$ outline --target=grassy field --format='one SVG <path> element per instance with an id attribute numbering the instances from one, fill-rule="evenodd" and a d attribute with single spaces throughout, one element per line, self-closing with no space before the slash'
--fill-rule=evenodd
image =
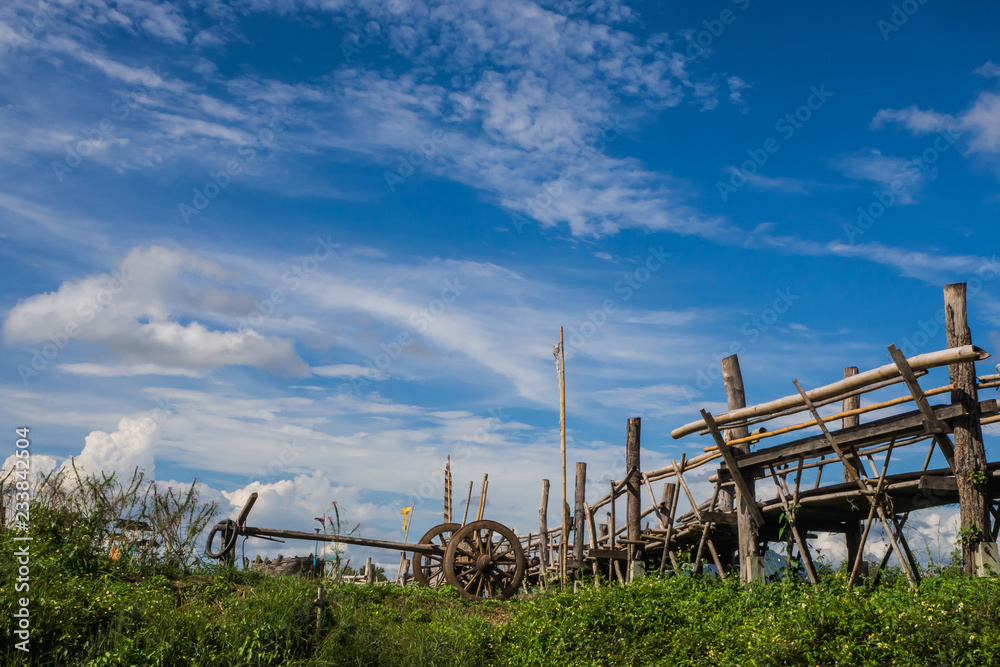
<path id="1" fill-rule="evenodd" d="M 46 665 L 573 665 L 1000 665 L 1000 578 L 972 579 L 961 575 L 954 566 L 931 569 L 916 592 L 892 571 L 876 586 L 847 589 L 844 573 L 826 569 L 817 588 L 794 579 L 749 587 L 711 577 L 675 576 L 649 578 L 624 588 L 585 584 L 578 593 L 531 593 L 509 601 L 468 602 L 452 591 L 390 586 L 325 585 L 323 606 L 316 606 L 317 580 L 279 578 L 222 567 L 184 568 L 196 533 L 172 529 L 174 558 L 162 550 L 141 552 L 138 544 L 121 545 L 133 558 L 110 558 L 108 545 L 123 506 L 112 481 L 103 480 L 81 496 L 65 497 L 62 485 L 32 504 L 29 591 L 17 592 L 17 551 L 25 545 L 11 531 L 0 535 L 0 613 L 3 619 L 0 663 Z M 176 517 L 196 517 L 195 528 L 208 516 L 189 495 L 158 493 L 133 496 L 141 515 L 168 525 Z M 30 655 L 15 649 L 15 615 L 24 596 L 30 599 Z"/>
<path id="2" fill-rule="evenodd" d="M 113 562 L 99 563 L 94 571 L 73 573 L 38 565 L 31 589 L 31 665 L 645 665 L 1000 665 L 1000 580 L 969 579 L 950 571 L 927 577 L 917 592 L 911 592 L 902 577 L 891 577 L 876 588 L 847 590 L 842 574 L 828 573 L 818 588 L 796 582 L 747 587 L 710 578 L 674 577 L 650 579 L 625 588 L 587 586 L 578 593 L 535 594 L 506 602 L 467 602 L 450 590 L 348 585 L 326 587 L 317 627 L 316 582 L 224 569 L 209 573 L 134 572 Z M 3 663 L 28 664 L 15 644 L 10 621 L 4 629 Z M 4 567 L 2 617 L 9 620 L 15 607 L 10 568 Z M 3 563 L 11 563 L 11 544 L 4 542 Z"/>

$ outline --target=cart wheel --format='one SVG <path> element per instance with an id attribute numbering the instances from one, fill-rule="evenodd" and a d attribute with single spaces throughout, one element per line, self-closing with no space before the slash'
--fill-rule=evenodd
<path id="1" fill-rule="evenodd" d="M 432 528 L 419 539 L 419 544 L 435 544 L 441 548 L 441 554 L 414 554 L 413 563 L 414 577 L 420 586 L 436 588 L 444 583 L 444 553 L 453 534 L 462 527 L 460 523 L 444 523 Z"/>
<path id="2" fill-rule="evenodd" d="M 453 534 L 445 553 L 444 570 L 446 581 L 457 589 L 463 597 L 473 600 L 489 598 L 505 600 L 514 595 L 520 587 L 527 568 L 522 546 L 514 533 L 504 526 L 494 521 L 482 520 L 468 524 Z"/>

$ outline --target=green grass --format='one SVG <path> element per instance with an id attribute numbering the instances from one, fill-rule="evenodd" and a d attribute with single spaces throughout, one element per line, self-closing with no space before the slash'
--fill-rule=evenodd
<path id="1" fill-rule="evenodd" d="M 910 590 L 902 577 L 891 577 L 876 588 L 847 590 L 842 574 L 827 573 L 819 587 L 787 582 L 748 587 L 711 578 L 675 577 L 644 580 L 626 588 L 586 586 L 577 593 L 537 594 L 506 602 L 467 602 L 450 590 L 348 585 L 325 587 L 319 629 L 313 604 L 318 583 L 299 578 L 279 578 L 222 568 L 210 573 L 136 572 L 110 561 L 87 573 L 71 573 L 53 563 L 32 568 L 32 665 L 657 665 L 1000 665 L 1000 579 L 970 579 L 950 570 L 926 578 L 917 593 Z M 6 623 L 1 661 L 6 664 L 26 664 Z M 15 604 L 9 567 L 4 567 L 0 613 L 8 620 Z M 3 563 L 10 563 L 5 542 Z"/>
<path id="2" fill-rule="evenodd" d="M 188 493 L 173 496 L 135 492 L 140 486 L 102 478 L 74 493 L 64 485 L 42 488 L 32 505 L 30 592 L 15 592 L 17 572 L 14 533 L 0 533 L 0 665 L 323 665 L 490 666 L 803 665 L 996 665 L 1000 667 L 1000 577 L 977 579 L 962 576 L 955 564 L 928 571 L 918 591 L 911 590 L 902 576 L 890 571 L 877 586 L 847 589 L 845 573 L 825 570 L 818 587 L 790 579 L 766 585 L 747 586 L 710 577 L 672 576 L 642 580 L 627 587 L 586 585 L 577 593 L 534 593 L 509 601 L 468 602 L 452 591 L 389 586 L 325 585 L 323 607 L 314 606 L 318 582 L 220 567 L 190 570 L 191 530 L 211 514 Z M 123 506 L 136 516 L 179 527 L 173 551 L 147 551 L 131 559 L 110 559 L 108 546 Z M 30 597 L 30 657 L 15 649 L 13 614 L 21 597 Z M 138 554 L 134 545 L 124 544 L 121 553 Z"/>

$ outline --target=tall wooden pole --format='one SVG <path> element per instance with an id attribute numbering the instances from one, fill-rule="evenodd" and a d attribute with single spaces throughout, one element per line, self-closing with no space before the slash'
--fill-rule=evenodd
<path id="1" fill-rule="evenodd" d="M 567 538 L 568 531 L 567 508 L 566 437 L 566 413 L 565 390 L 565 355 L 564 348 L 563 327 L 560 325 L 559 359 L 560 418 L 562 470 L 562 503 L 561 510 L 562 516 L 560 588 L 565 588 L 566 580 Z"/>
<path id="2" fill-rule="evenodd" d="M 847 562 L 852 564 L 856 562 L 861 543 L 862 529 L 861 519 L 845 521 L 845 539 L 847 551 Z M 856 479 L 860 472 L 846 459 L 843 463 L 843 476 L 844 482 L 851 483 Z M 842 411 L 846 412 L 860 408 L 862 399 L 857 395 L 844 399 L 842 405 Z M 860 424 L 860 415 L 850 415 L 842 418 L 842 428 L 854 427 Z M 857 366 L 844 367 L 844 379 L 858 374 L 859 370 Z"/>
<path id="3" fill-rule="evenodd" d="M 583 462 L 576 462 L 575 490 L 573 558 L 576 569 L 576 579 L 579 579 L 582 567 L 584 544 L 585 500 L 586 486 L 586 474 L 587 464 Z"/>
<path id="4" fill-rule="evenodd" d="M 954 388 L 951 394 L 952 403 L 960 403 L 967 413 L 953 421 L 955 476 L 958 485 L 962 538 L 963 571 L 967 574 L 973 574 L 973 556 L 979 542 L 988 541 L 990 536 L 989 509 L 984 482 L 975 478 L 986 471 L 986 458 L 984 449 L 976 384 L 977 379 L 974 361 L 949 365 L 949 377 Z M 965 282 L 944 286 L 944 294 L 947 342 L 948 348 L 972 344 L 971 332 L 968 324 Z"/>
<path id="5" fill-rule="evenodd" d="M 636 572 L 641 566 L 636 562 L 641 554 L 634 543 L 638 541 L 640 537 L 641 506 L 640 489 L 641 483 L 640 450 L 641 418 L 629 418 L 627 424 L 626 455 L 627 482 L 625 487 L 627 500 L 626 509 L 627 535 L 630 542 L 629 549 L 631 556 L 629 566 L 629 579 L 633 579 Z"/>
<path id="6" fill-rule="evenodd" d="M 759 527 L 754 520 L 746 500 L 742 498 L 737 509 L 738 546 L 741 577 L 744 582 L 751 582 L 757 572 L 755 566 L 758 557 Z M 727 397 L 728 410 L 732 410 L 746 407 L 746 400 L 742 375 L 737 355 L 732 355 L 721 360 L 722 377 Z M 727 441 L 748 436 L 748 429 L 746 425 L 726 430 L 724 437 Z M 744 454 L 750 451 L 749 443 L 732 446 L 736 452 Z M 751 494 L 755 492 L 754 478 L 746 479 L 746 483 Z M 750 497 L 749 502 L 756 502 L 755 497 Z"/>

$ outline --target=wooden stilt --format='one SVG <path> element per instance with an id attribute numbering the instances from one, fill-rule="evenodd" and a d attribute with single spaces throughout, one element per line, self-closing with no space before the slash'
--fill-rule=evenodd
<path id="1" fill-rule="evenodd" d="M 876 505 L 876 512 L 887 533 L 906 576 L 911 587 L 916 587 L 917 583 L 906 562 L 905 557 L 896 541 L 891 535 L 892 531 L 885 513 L 879 503 L 869 495 L 869 489 L 858 473 L 863 473 L 863 468 L 856 469 L 848 462 L 845 468 L 863 493 L 868 496 L 870 501 Z M 843 451 L 822 420 L 808 395 L 796 379 L 792 381 L 803 400 L 815 418 L 828 443 L 843 463 L 847 463 L 847 459 Z"/>
<path id="2" fill-rule="evenodd" d="M 963 569 L 966 574 L 973 575 L 973 558 L 977 544 L 991 534 L 985 485 L 974 482 L 974 475 L 986 471 L 986 459 L 980 421 L 980 411 L 976 384 L 977 380 L 974 360 L 949 365 L 949 377 L 954 388 L 950 400 L 965 407 L 966 414 L 954 421 L 954 464 L 953 468 L 958 485 L 961 527 L 969 537 L 962 541 Z M 971 345 L 972 339 L 967 317 L 966 283 L 958 283 L 945 286 L 944 291 L 946 333 L 948 345 Z"/>

